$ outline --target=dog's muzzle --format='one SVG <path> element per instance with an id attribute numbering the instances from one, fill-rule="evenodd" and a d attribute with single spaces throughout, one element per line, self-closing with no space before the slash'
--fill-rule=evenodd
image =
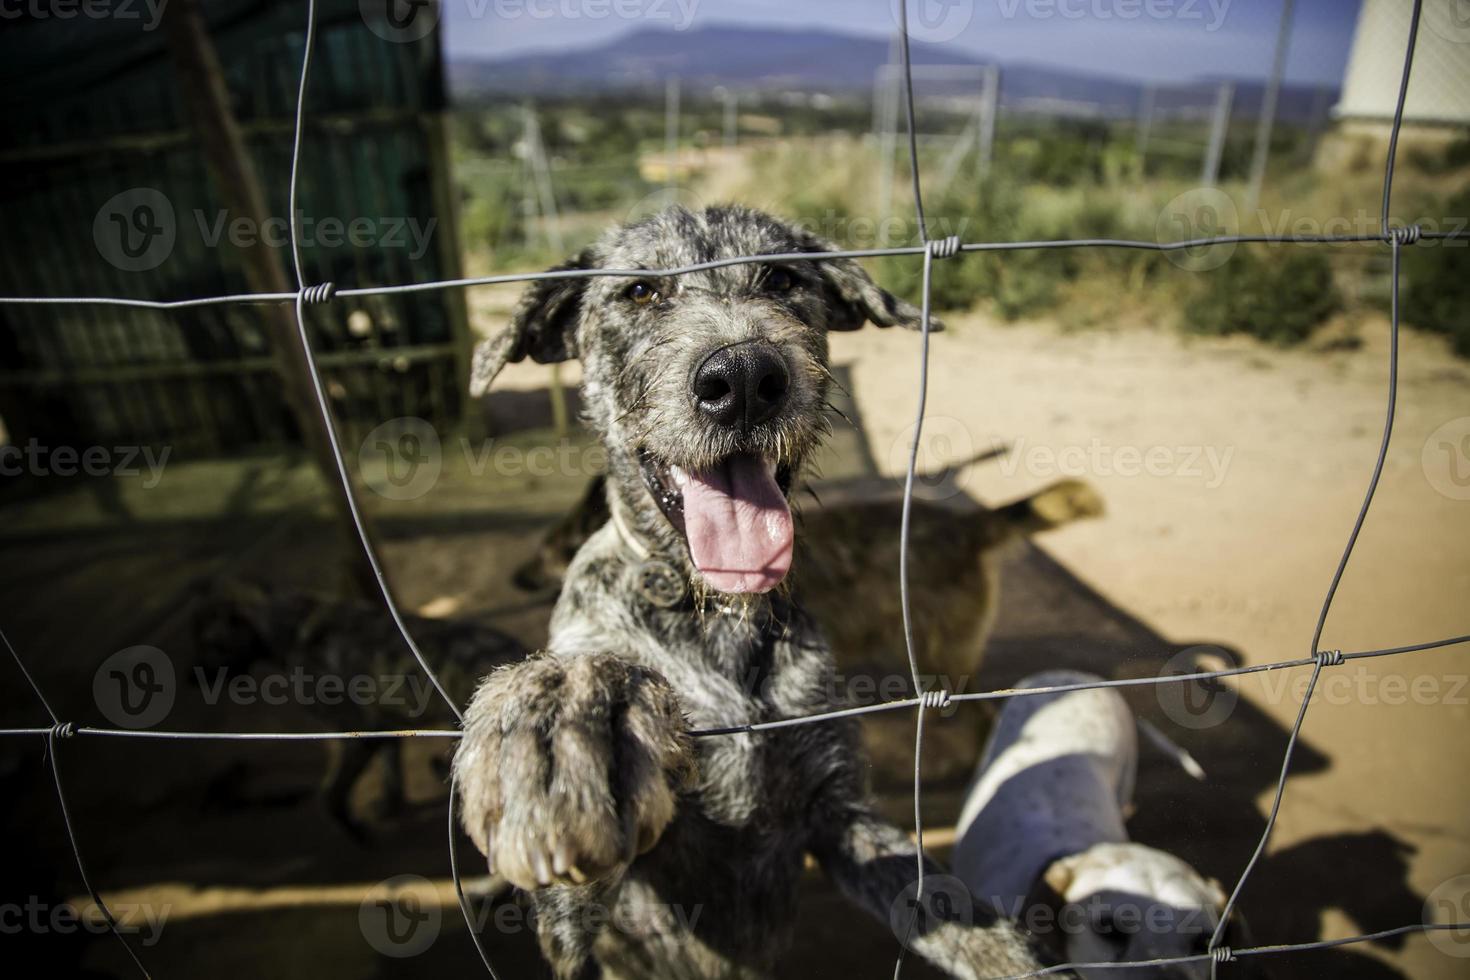
<path id="1" fill-rule="evenodd" d="M 791 566 L 795 528 L 787 498 L 792 478 L 792 467 L 771 453 L 781 442 L 768 430 L 791 405 L 791 371 L 781 350 L 767 339 L 756 338 L 714 347 L 690 371 L 688 392 L 699 423 L 724 445 L 724 455 L 687 466 L 658 455 L 647 445 L 639 449 L 639 460 L 648 490 L 671 525 L 682 533 L 693 565 L 708 588 L 725 593 L 765 593 L 782 583 Z"/>
<path id="2" fill-rule="evenodd" d="M 739 342 L 718 348 L 705 357 L 693 374 L 691 388 L 699 413 L 715 425 L 747 434 L 755 427 L 774 418 L 785 407 L 790 387 L 790 376 L 785 360 L 777 349 L 767 341 L 758 339 Z"/>

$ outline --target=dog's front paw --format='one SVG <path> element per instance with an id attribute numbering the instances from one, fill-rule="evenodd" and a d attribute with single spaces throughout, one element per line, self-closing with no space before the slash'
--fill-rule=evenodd
<path id="1" fill-rule="evenodd" d="M 523 890 L 553 884 L 581 883 L 614 875 L 655 844 L 675 814 L 676 794 L 694 783 L 694 754 L 673 688 L 655 672 L 607 655 L 565 657 L 547 655 L 495 671 L 481 685 L 467 712 L 465 732 L 453 762 L 462 801 L 461 816 L 465 829 L 495 871 Z"/>

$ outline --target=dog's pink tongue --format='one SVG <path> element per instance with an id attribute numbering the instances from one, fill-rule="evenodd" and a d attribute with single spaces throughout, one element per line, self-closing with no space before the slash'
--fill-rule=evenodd
<path id="1" fill-rule="evenodd" d="M 714 469 L 689 473 L 682 487 L 686 533 L 693 561 L 709 585 L 719 591 L 728 593 L 767 592 L 781 582 L 791 566 L 794 532 L 791 513 L 769 467 L 756 455 L 736 454 Z"/>

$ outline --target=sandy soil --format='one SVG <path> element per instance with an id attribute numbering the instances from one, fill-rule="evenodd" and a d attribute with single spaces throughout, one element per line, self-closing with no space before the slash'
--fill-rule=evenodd
<path id="1" fill-rule="evenodd" d="M 1004 454 L 968 473 L 968 489 L 988 502 L 1021 495 L 1059 475 L 1081 476 L 1098 486 L 1110 512 L 1105 520 L 1074 525 L 1046 538 L 1045 550 L 1097 591 L 1175 643 L 1223 643 L 1251 664 L 1305 656 L 1330 579 L 1368 482 L 1385 414 L 1388 324 L 1362 323 L 1363 348 L 1344 351 L 1279 351 L 1248 342 L 1193 342 L 1151 331 L 1062 333 L 1042 325 L 1007 326 L 968 316 L 934 339 L 925 452 L 931 459 L 1001 446 Z M 1318 837 L 1378 828 L 1414 849 L 1407 883 L 1422 895 L 1470 869 L 1470 790 L 1463 776 L 1470 757 L 1470 647 L 1351 663 L 1326 674 L 1303 731 L 1329 764 L 1290 783 L 1271 850 L 1275 851 Z M 1470 473 L 1470 370 L 1430 337 L 1404 335 L 1397 420 L 1381 486 L 1323 633 L 1323 649 L 1363 650 L 1470 633 L 1470 490 L 1464 477 Z M 873 457 L 892 473 L 901 467 L 915 407 L 916 344 L 895 332 L 868 331 L 834 337 L 834 360 L 850 364 Z M 1245 678 L 1237 685 L 1244 697 L 1285 726 L 1295 717 L 1306 672 Z M 1390 956 L 1415 977 L 1462 976 L 1464 964 L 1416 938 Z M 1323 935 L 1345 935 L 1357 929 L 1345 895 L 1320 919 Z M 1256 889 L 1311 892 L 1329 872 L 1309 868 L 1299 880 L 1257 880 Z M 1268 786 L 1256 798 L 1263 813 L 1271 801 Z"/>

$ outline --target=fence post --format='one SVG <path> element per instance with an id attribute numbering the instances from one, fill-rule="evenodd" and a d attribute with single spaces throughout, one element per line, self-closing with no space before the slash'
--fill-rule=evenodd
<path id="1" fill-rule="evenodd" d="M 891 65 L 879 67 L 875 91 L 878 102 L 878 143 L 879 165 L 878 193 L 879 197 L 878 218 L 884 221 L 891 213 L 896 149 L 895 132 L 897 109 L 897 92 Z"/>
<path id="2" fill-rule="evenodd" d="M 1202 168 L 1201 180 L 1202 186 L 1213 187 L 1217 183 L 1220 164 L 1229 122 L 1234 89 L 1233 84 L 1228 82 L 1220 84 L 1212 119 L 1211 133 Z"/>
<path id="3" fill-rule="evenodd" d="M 994 138 L 998 113 L 1000 80 L 1001 74 L 999 66 L 990 64 L 985 70 L 984 94 L 979 139 L 979 156 L 978 167 L 980 179 L 984 180 L 990 172 L 993 156 Z"/>
<path id="4" fill-rule="evenodd" d="M 566 250 L 559 223 L 559 215 L 552 182 L 550 168 L 536 110 L 528 103 L 523 107 L 524 137 L 529 186 L 526 191 L 526 197 L 538 214 L 544 240 L 558 258 L 564 255 Z M 550 365 L 548 391 L 554 431 L 558 438 L 564 438 L 568 431 L 568 412 L 560 364 Z"/>
<path id="5" fill-rule="evenodd" d="M 1270 141 L 1289 44 L 1294 0 L 1283 0 L 1282 9 L 1271 74 L 1263 95 L 1246 198 L 1246 212 L 1254 212 L 1257 206 L 1269 157 Z"/>
<path id="6" fill-rule="evenodd" d="M 735 147 L 738 142 L 738 94 L 731 90 L 725 88 L 722 93 L 724 105 L 724 134 L 723 143 L 725 148 L 730 149 Z"/>
<path id="7" fill-rule="evenodd" d="M 1146 175 L 1146 159 L 1150 136 L 1156 96 L 1156 89 L 1154 85 L 1148 84 L 1142 88 L 1137 124 L 1136 143 L 1136 152 L 1138 159 L 1138 168 L 1140 180 Z"/>
<path id="8" fill-rule="evenodd" d="M 666 187 L 672 191 L 676 186 L 676 169 L 678 154 L 680 103 L 680 83 L 677 76 L 671 76 L 666 81 L 665 89 L 666 115 L 665 137 L 667 162 Z"/>

